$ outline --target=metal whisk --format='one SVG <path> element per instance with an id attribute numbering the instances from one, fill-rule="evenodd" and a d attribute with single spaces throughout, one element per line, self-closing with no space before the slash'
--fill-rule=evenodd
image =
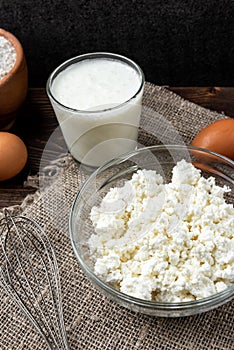
<path id="1" fill-rule="evenodd" d="M 53 350 L 58 349 L 65 350 L 69 350 L 64 324 L 61 297 L 61 292 L 58 267 L 56 257 L 53 249 L 45 233 L 42 229 L 35 221 L 24 216 L 13 216 L 6 210 L 3 217 L 0 221 L 0 243 L 1 247 L 0 264 L 0 281 L 8 294 L 20 308 L 39 332 L 44 339 L 49 349 Z"/>

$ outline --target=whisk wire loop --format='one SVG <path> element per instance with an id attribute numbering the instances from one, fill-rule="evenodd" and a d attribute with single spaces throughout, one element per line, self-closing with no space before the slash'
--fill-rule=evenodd
<path id="1" fill-rule="evenodd" d="M 63 317 L 59 271 L 55 253 L 51 244 L 43 229 L 32 219 L 25 216 L 11 216 L 8 210 L 5 210 L 5 215 L 0 221 L 0 244 L 1 248 L 0 265 L 0 281 L 6 292 L 25 314 L 41 335 L 46 343 L 49 349 L 53 350 L 58 349 L 65 350 L 69 350 Z"/>

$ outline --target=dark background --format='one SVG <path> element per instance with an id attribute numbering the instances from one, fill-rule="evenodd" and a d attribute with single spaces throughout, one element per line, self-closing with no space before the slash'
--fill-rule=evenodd
<path id="1" fill-rule="evenodd" d="M 92 0 L 0 0 L 0 27 L 10 31 L 19 38 L 24 48 L 29 68 L 29 86 L 45 86 L 48 76 L 54 68 L 65 60 L 83 53 L 98 51 L 106 51 L 122 54 L 136 61 L 142 68 L 146 76 L 146 80 L 160 85 L 183 86 L 233 86 L 234 78 L 234 0 L 198 0 L 194 1 L 190 0 Z"/>

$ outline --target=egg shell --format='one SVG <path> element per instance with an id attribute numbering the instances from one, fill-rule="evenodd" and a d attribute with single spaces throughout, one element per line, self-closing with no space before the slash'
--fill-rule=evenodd
<path id="1" fill-rule="evenodd" d="M 26 163 L 28 155 L 27 153 L 27 149 L 25 145 L 21 139 L 17 136 L 13 134 L 6 132 L 0 132 L 0 182 L 11 178 L 17 175 L 24 167 Z"/>
<path id="2" fill-rule="evenodd" d="M 207 126 L 200 131 L 192 141 L 191 145 L 209 150 L 218 153 L 227 157 L 234 160 L 234 119 L 228 118 L 230 119 L 222 119 L 215 122 Z"/>

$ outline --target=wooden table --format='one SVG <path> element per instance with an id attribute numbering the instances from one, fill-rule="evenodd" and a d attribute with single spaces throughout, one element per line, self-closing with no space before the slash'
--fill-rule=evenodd
<path id="1" fill-rule="evenodd" d="M 44 151 L 43 157 L 44 163 L 41 164 L 43 167 L 48 162 L 64 152 L 64 142 L 51 106 L 49 102 L 44 88 L 33 88 L 29 90 L 27 98 L 20 111 L 18 119 L 11 132 L 18 134 L 25 142 L 28 148 L 29 158 L 25 169 L 17 176 L 10 180 L 0 183 L 0 208 L 21 203 L 26 195 L 34 193 L 35 188 L 23 186 L 26 180 L 28 175 L 36 175 L 39 169 L 42 153 L 46 145 L 48 140 L 55 130 L 59 131 L 55 134 L 56 142 L 53 142 L 53 137 L 50 141 L 50 147 Z M 169 89 L 178 94 L 184 98 L 189 100 L 204 107 L 224 113 L 229 116 L 234 117 L 234 88 L 222 87 L 170 87 Z"/>

